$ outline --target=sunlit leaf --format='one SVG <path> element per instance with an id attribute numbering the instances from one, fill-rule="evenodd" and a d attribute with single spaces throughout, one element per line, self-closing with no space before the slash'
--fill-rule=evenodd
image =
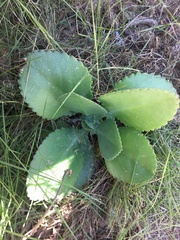
<path id="1" fill-rule="evenodd" d="M 149 88 L 158 89 L 166 90 L 171 92 L 176 93 L 176 89 L 173 87 L 171 83 L 164 78 L 158 75 L 151 74 L 145 73 L 141 73 L 139 72 L 135 74 L 131 74 L 130 76 L 127 76 L 117 83 L 115 85 L 116 90 L 124 90 L 131 89 L 146 88 L 151 89 Z"/>
<path id="2" fill-rule="evenodd" d="M 55 119 L 61 116 L 71 114 L 71 110 L 62 105 L 59 109 L 61 102 L 58 101 L 63 95 L 70 92 L 74 92 L 88 98 L 92 97 L 91 87 L 92 83 L 92 79 L 86 67 L 84 67 L 82 63 L 78 61 L 73 57 L 70 56 L 65 53 L 60 53 L 56 51 L 45 51 L 36 51 L 32 53 L 27 55 L 27 63 L 23 69 L 20 77 L 19 82 L 21 93 L 25 100 L 28 104 L 38 115 L 48 119 Z"/>
<path id="3" fill-rule="evenodd" d="M 173 119 L 173 117 L 177 110 L 179 100 L 178 99 L 178 95 L 172 92 L 164 90 L 158 89 L 146 89 L 140 88 L 142 89 L 135 89 L 125 90 L 109 93 L 101 96 L 99 99 L 103 104 L 104 107 L 123 123 L 127 126 L 136 128 L 136 129 L 144 131 L 148 131 L 156 129 L 166 124 L 169 120 Z"/>
<path id="4" fill-rule="evenodd" d="M 72 128 L 74 129 L 59 129 L 49 135 L 42 143 L 36 153 L 31 163 L 27 179 L 27 189 L 28 197 L 32 200 L 47 200 L 50 198 L 54 198 L 61 184 L 62 184 L 62 189 L 58 197 L 58 200 L 62 198 L 73 191 L 74 191 L 74 187 L 81 188 L 87 181 L 90 177 L 92 173 L 94 164 L 94 158 L 91 146 L 88 140 L 87 134 L 83 130 L 79 130 Z M 71 169 L 72 173 L 70 177 L 67 175 L 62 183 L 62 178 L 66 169 Z"/>

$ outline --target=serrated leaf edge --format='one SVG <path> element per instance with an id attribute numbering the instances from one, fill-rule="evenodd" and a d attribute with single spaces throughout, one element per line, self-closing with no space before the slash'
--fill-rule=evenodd
<path id="1" fill-rule="evenodd" d="M 151 77 L 160 79 L 161 77 L 162 81 L 164 81 L 168 82 L 168 83 L 174 91 L 175 92 L 172 92 L 177 94 L 177 92 L 172 83 L 173 82 L 171 82 L 165 78 L 160 75 L 156 75 L 153 73 L 145 73 L 137 72 L 135 73 L 134 73 L 128 76 L 126 76 L 122 79 L 120 81 L 121 82 L 125 81 L 127 79 L 132 78 L 137 75 L 139 74 L 145 76 L 145 75 Z M 161 88 L 157 88 L 153 87 L 155 88 L 146 88 L 149 89 L 159 89 Z M 115 88 L 116 88 L 118 83 L 120 82 L 118 81 L 115 85 Z M 121 90 L 117 88 L 117 89 L 114 90 L 118 91 Z M 139 89 L 137 88 L 132 88 L 135 89 Z M 162 89 L 160 90 L 164 90 L 166 89 Z M 144 87 L 143 89 L 145 89 Z M 127 90 L 126 88 L 125 90 Z"/>
<path id="2" fill-rule="evenodd" d="M 35 50 L 34 52 L 30 53 L 27 54 L 26 60 L 26 64 L 22 67 L 19 77 L 18 81 L 19 85 L 20 92 L 23 97 L 23 105 L 25 101 L 26 103 L 31 110 L 39 116 L 45 119 L 49 120 L 56 119 L 63 116 L 69 116 L 69 117 L 75 114 L 77 114 L 72 111 L 70 111 L 62 115 L 55 118 L 53 118 L 53 115 L 51 118 L 45 117 L 44 116 L 37 113 L 31 103 L 27 102 L 23 93 L 22 85 L 21 82 L 23 69 L 28 66 L 29 62 L 28 61 L 29 58 L 31 58 L 32 54 L 38 52 L 43 52 L 54 53 L 63 54 L 67 56 L 68 58 L 72 58 L 73 59 L 77 62 L 84 68 L 86 69 L 88 75 L 90 75 L 89 71 L 88 70 L 81 61 L 79 61 L 73 56 L 71 56 L 64 52 L 59 52 L 56 50 Z M 89 88 L 91 89 L 91 97 L 92 95 L 92 79 L 91 79 Z M 74 93 L 74 89 L 70 92 L 65 93 L 59 97 L 63 97 L 64 94 L 68 94 L 70 95 L 73 91 Z M 58 109 L 54 115 L 61 109 L 59 107 Z M 77 83 L 75 87 L 79 85 Z M 81 96 L 85 98 L 87 97 Z M 87 98 L 87 99 L 91 100 L 88 98 Z M 63 103 L 62 106 L 64 105 Z M 78 93 L 77 95 L 79 95 Z M 61 108 L 61 105 L 60 106 Z"/>
<path id="3" fill-rule="evenodd" d="M 139 88 L 135 89 L 131 89 L 121 90 L 114 92 L 107 93 L 103 95 L 102 94 L 99 98 L 100 103 L 101 101 L 101 96 L 103 99 L 103 96 L 108 96 L 115 95 L 118 93 L 116 92 L 121 92 L 123 95 L 123 92 L 141 91 L 145 91 L 152 90 L 152 89 L 158 91 L 156 92 L 161 91 L 166 92 L 172 95 L 174 95 L 175 98 L 174 99 L 176 98 L 176 110 L 174 114 L 170 119 L 165 122 L 160 126 L 155 128 L 153 128 L 147 131 L 148 130 L 144 129 L 140 130 L 140 131 L 144 131 L 148 132 L 149 131 L 153 131 L 159 128 L 164 126 L 170 121 L 174 118 L 173 117 L 177 111 L 177 110 L 179 106 L 179 97 L 177 93 L 174 93 L 167 90 L 152 88 Z M 102 104 L 106 110 L 106 108 L 104 104 L 103 102 Z M 123 124 L 127 127 L 128 127 L 124 122 Z M 140 129 L 133 128 L 135 129 L 139 131 L 139 130 Z"/>
<path id="4" fill-rule="evenodd" d="M 37 180 L 32 177 L 33 174 L 34 176 L 33 170 L 32 168 L 32 172 L 30 171 L 31 167 L 31 164 L 34 159 L 36 154 L 39 150 L 40 146 L 43 145 L 44 142 L 48 141 L 48 140 L 51 136 L 51 135 L 56 133 L 58 131 L 68 130 L 71 134 L 73 129 L 74 130 L 80 131 L 82 131 L 75 128 L 70 129 L 68 128 L 60 128 L 62 129 L 57 129 L 49 134 L 41 143 L 38 147 L 35 153 L 31 162 L 28 170 L 28 174 L 26 180 L 26 187 L 27 187 L 26 189 L 27 195 L 30 200 L 36 201 L 40 201 L 44 200 L 53 199 L 49 196 L 48 196 L 41 186 L 42 185 L 37 183 Z M 44 195 L 44 198 L 42 199 L 37 200 L 33 200 L 28 190 L 28 184 L 29 186 L 28 182 L 30 178 L 31 179 L 37 184 L 38 188 L 40 188 Z M 73 189 L 77 189 L 74 187 L 74 183 L 75 184 L 77 180 L 79 175 L 78 175 L 76 179 L 71 183 L 72 186 L 68 189 L 67 194 L 66 196 L 70 195 L 73 191 Z M 83 162 L 82 168 L 79 173 L 81 172 L 84 166 L 84 164 Z M 42 177 L 44 177 L 43 174 Z M 61 194 L 60 192 L 60 194 L 59 197 Z M 36 172 L 36 169 L 35 170 Z M 57 197 L 58 199 L 58 196 Z"/>
<path id="5" fill-rule="evenodd" d="M 109 159 L 107 160 L 104 158 L 105 161 L 111 161 L 117 157 L 123 150 L 122 140 L 121 139 L 120 132 L 119 132 L 117 124 L 115 120 L 114 121 L 117 131 L 118 132 L 120 141 L 122 148 L 112 159 Z M 97 131 L 98 133 L 98 128 Z M 100 126 L 99 125 L 99 127 L 100 127 Z"/>
<path id="6" fill-rule="evenodd" d="M 149 179 L 146 181 L 141 182 L 137 183 L 132 183 L 135 185 L 141 183 L 149 182 L 154 176 L 156 172 L 157 166 L 157 158 L 153 148 L 150 143 L 150 142 L 144 134 L 139 130 L 133 129 L 135 128 L 127 127 L 119 127 L 118 129 L 120 133 L 120 130 L 124 128 L 128 128 L 133 130 L 137 132 L 138 132 L 138 134 L 139 136 L 144 138 L 146 140 L 148 147 L 150 147 L 151 148 L 153 157 L 155 161 L 155 167 L 152 173 L 153 173 L 153 176 Z M 114 174 L 110 173 L 115 179 L 118 179 Z M 117 154 L 117 157 L 124 151 L 122 150 L 118 156 Z M 110 162 L 112 161 L 108 161 L 106 162 Z M 126 181 L 120 180 L 124 182 Z M 127 183 L 129 183 L 128 181 Z"/>

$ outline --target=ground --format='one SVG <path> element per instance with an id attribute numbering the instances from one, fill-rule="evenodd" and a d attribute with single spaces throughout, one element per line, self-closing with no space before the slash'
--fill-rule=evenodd
<path id="1" fill-rule="evenodd" d="M 44 121 L 33 113 L 24 103 L 19 91 L 18 82 L 19 74 L 24 64 L 27 52 L 40 49 L 62 50 L 82 61 L 85 66 L 90 70 L 94 80 L 93 89 L 95 98 L 102 94 L 111 90 L 114 83 L 137 70 L 144 72 L 159 74 L 172 82 L 180 95 L 180 25 L 179 21 L 180 9 L 178 1 L 174 0 L 136 0 L 123 1 L 109 0 L 96 1 L 72 0 L 68 1 L 48 0 L 10 1 L 2 0 L 0 17 L 1 21 L 0 34 L 0 100 L 1 106 L 0 159 L 0 217 L 0 231 L 4 240 L 25 239 L 24 235 L 34 226 L 44 213 L 49 203 L 43 202 L 32 204 L 26 196 L 26 188 L 25 183 L 29 164 L 41 140 L 41 132 L 48 127 L 54 128 L 55 122 Z M 157 174 L 149 183 L 139 187 L 119 182 L 113 179 L 106 170 L 102 158 L 96 153 L 97 167 L 92 177 L 84 187 L 83 192 L 74 194 L 55 204 L 55 210 L 44 220 L 42 224 L 30 239 L 47 239 L 83 240 L 90 239 L 95 240 L 156 239 L 161 240 L 180 239 L 179 184 L 180 115 L 178 111 L 174 119 L 161 129 L 148 133 L 147 136 L 153 146 L 158 158 Z M 96 141 L 92 139 L 94 146 L 96 146 Z"/>

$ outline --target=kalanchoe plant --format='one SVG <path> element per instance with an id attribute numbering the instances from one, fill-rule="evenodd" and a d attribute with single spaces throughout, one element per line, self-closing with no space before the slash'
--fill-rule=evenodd
<path id="1" fill-rule="evenodd" d="M 130 183 L 141 183 L 150 180 L 154 175 L 156 168 L 156 156 L 146 137 L 142 132 L 149 131 L 159 128 L 171 120 L 176 112 L 178 105 L 178 96 L 174 87 L 162 77 L 144 73 L 137 73 L 124 78 L 115 85 L 114 91 L 100 96 L 98 100 L 102 103 L 102 106 L 91 100 L 93 95 L 91 90 L 92 82 L 92 78 L 86 67 L 80 62 L 65 53 L 60 53 L 56 51 L 36 51 L 27 55 L 27 63 L 23 69 L 19 81 L 21 93 L 27 103 L 32 110 L 45 119 L 57 119 L 63 116 L 70 116 L 77 113 L 82 113 L 80 118 L 82 125 L 82 129 L 74 128 L 64 128 L 58 129 L 48 135 L 39 147 L 31 163 L 27 178 L 27 189 L 28 197 L 32 200 L 47 200 L 55 197 L 61 183 L 62 187 L 58 197 L 60 199 L 72 192 L 82 187 L 92 175 L 95 163 L 95 158 L 91 144 L 88 138 L 89 133 L 97 135 L 100 151 L 105 161 L 105 165 L 112 176 L 122 181 Z M 66 176 L 62 183 L 62 179 L 64 171 L 71 168 L 72 172 L 71 177 Z M 123 123 L 124 127 L 117 127 L 116 119 Z"/>

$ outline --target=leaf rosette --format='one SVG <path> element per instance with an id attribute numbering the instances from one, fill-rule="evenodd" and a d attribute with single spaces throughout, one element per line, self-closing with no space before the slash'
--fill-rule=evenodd
<path id="1" fill-rule="evenodd" d="M 98 143 L 102 157 L 105 159 L 105 163 L 108 170 L 114 177 L 121 181 L 135 184 L 149 181 L 154 175 L 156 168 L 156 157 L 152 148 L 144 135 L 139 131 L 149 131 L 159 128 L 172 119 L 178 107 L 179 98 L 177 92 L 170 82 L 166 81 L 163 77 L 152 74 L 141 73 L 133 74 L 127 77 L 115 84 L 114 92 L 105 94 L 99 97 L 102 106 L 91 100 L 92 96 L 91 85 L 92 87 L 92 78 L 86 67 L 80 62 L 65 53 L 60 53 L 56 51 L 36 51 L 27 55 L 27 62 L 22 71 L 19 81 L 20 89 L 25 101 L 32 109 L 36 113 L 46 119 L 56 119 L 63 116 L 70 115 L 78 113 L 82 114 L 81 118 L 83 130 L 72 128 L 64 128 L 58 129 L 48 135 L 39 147 L 30 165 L 26 184 L 28 196 L 32 201 L 53 199 L 56 195 L 61 185 L 62 187 L 57 199 L 61 199 L 76 190 L 81 188 L 91 176 L 94 168 L 94 155 L 88 137 L 89 132 L 92 135 L 97 134 Z M 121 121 L 126 127 L 122 127 L 118 128 L 115 118 Z M 68 169 L 72 170 L 71 176 L 64 176 L 64 172 Z"/>

